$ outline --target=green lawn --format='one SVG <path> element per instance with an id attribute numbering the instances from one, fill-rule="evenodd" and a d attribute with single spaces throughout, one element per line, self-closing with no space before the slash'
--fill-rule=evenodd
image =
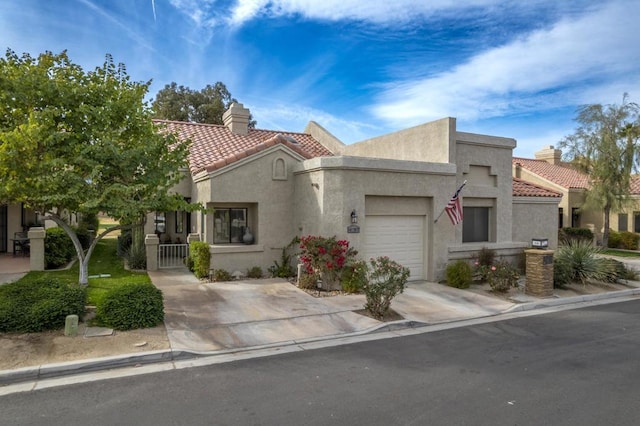
<path id="1" fill-rule="evenodd" d="M 87 294 L 87 303 L 94 306 L 104 295 L 108 290 L 124 283 L 135 282 L 150 282 L 150 278 L 146 272 L 132 272 L 124 269 L 124 263 L 122 259 L 116 255 L 117 239 L 103 239 L 98 244 L 91 258 L 89 265 L 89 275 L 110 274 L 109 278 L 89 278 L 89 284 Z M 77 261 L 69 270 L 59 271 L 30 272 L 19 281 L 35 279 L 44 276 L 50 276 L 55 277 L 62 281 L 70 283 L 77 283 L 79 271 Z"/>
<path id="2" fill-rule="evenodd" d="M 631 251 L 612 249 L 607 249 L 602 252 L 602 254 L 606 255 L 624 257 L 640 257 L 640 252 L 636 251 Z"/>

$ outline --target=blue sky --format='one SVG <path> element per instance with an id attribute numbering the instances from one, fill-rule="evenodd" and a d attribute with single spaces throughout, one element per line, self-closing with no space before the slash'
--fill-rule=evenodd
<path id="1" fill-rule="evenodd" d="M 640 102 L 639 0 L 529 0 L 525 1 L 465 0 L 55 0 L 4 0 L 0 5 L 0 39 L 6 48 L 35 55 L 46 50 L 57 52 L 67 49 L 72 60 L 89 70 L 103 63 L 106 52 L 125 65 L 133 80 L 152 81 L 150 99 L 166 84 L 173 81 L 196 90 L 222 80 L 234 96 L 250 108 L 260 128 L 302 131 L 309 120 L 316 121 L 347 144 L 447 116 L 457 117 L 459 130 L 516 138 L 519 142 L 514 155 L 529 157 L 545 145 L 554 145 L 574 129 L 575 108 L 590 103 L 620 103 L 626 91 L 633 101 Z"/>

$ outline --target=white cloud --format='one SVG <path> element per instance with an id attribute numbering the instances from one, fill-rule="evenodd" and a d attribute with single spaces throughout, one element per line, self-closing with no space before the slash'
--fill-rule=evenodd
<path id="1" fill-rule="evenodd" d="M 315 109 L 296 104 L 275 104 L 268 102 L 264 105 L 259 105 L 253 104 L 249 101 L 245 106 L 252 104 L 250 108 L 253 116 L 258 122 L 258 128 L 279 129 L 286 131 L 302 132 L 309 121 L 315 121 L 339 139 L 345 143 L 350 143 L 368 138 L 372 135 L 377 135 L 381 133 L 381 128 L 365 123 L 344 119 L 320 110 Z"/>
<path id="2" fill-rule="evenodd" d="M 637 82 L 640 78 L 640 51 L 635 40 L 637 32 L 637 18 L 640 14 L 640 2 L 607 3 L 601 8 L 574 20 L 562 20 L 549 28 L 535 31 L 508 44 L 479 54 L 448 72 L 433 76 L 389 84 L 383 92 L 373 110 L 374 115 L 400 127 L 446 116 L 456 116 L 467 120 L 499 116 L 507 113 L 542 108 L 548 108 L 595 102 L 584 97 L 585 87 L 591 92 L 603 93 L 598 88 L 599 82 L 607 80 L 607 87 L 620 87 Z"/>
<path id="3" fill-rule="evenodd" d="M 467 0 L 463 2 L 455 0 L 433 0 L 429 1 L 421 0 L 371 0 L 367 1 L 357 0 L 239 0 L 232 9 L 231 22 L 235 24 L 241 24 L 258 16 L 281 16 L 298 15 L 305 18 L 335 21 L 340 20 L 359 20 L 378 23 L 392 23 L 403 22 L 418 16 L 427 16 L 442 10 L 459 9 L 477 6 L 485 6 L 497 4 L 499 0 Z"/>

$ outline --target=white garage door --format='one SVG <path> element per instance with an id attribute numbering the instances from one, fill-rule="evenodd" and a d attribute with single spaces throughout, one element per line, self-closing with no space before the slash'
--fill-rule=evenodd
<path id="1" fill-rule="evenodd" d="M 366 260 L 373 257 L 386 256 L 409 268 L 411 272 L 409 280 L 421 280 L 425 277 L 424 264 L 424 228 L 425 216 L 366 216 L 364 234 L 364 242 L 361 252 L 361 257 Z"/>

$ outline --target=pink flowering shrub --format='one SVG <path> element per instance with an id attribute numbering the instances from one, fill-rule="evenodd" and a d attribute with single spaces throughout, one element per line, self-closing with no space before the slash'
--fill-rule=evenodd
<path id="1" fill-rule="evenodd" d="M 315 275 L 322 280 L 324 289 L 332 289 L 338 285 L 344 268 L 355 257 L 357 253 L 354 249 L 349 247 L 349 242 L 345 240 L 337 240 L 335 236 L 331 237 L 326 237 L 309 235 L 300 238 L 300 246 L 301 252 L 300 259 L 304 266 L 307 274 Z"/>
<path id="2" fill-rule="evenodd" d="M 507 262 L 505 261 L 499 261 L 494 265 L 492 265 L 489 269 L 488 281 L 492 290 L 498 292 L 507 292 L 510 288 L 518 286 L 519 275 L 516 269 Z"/>

